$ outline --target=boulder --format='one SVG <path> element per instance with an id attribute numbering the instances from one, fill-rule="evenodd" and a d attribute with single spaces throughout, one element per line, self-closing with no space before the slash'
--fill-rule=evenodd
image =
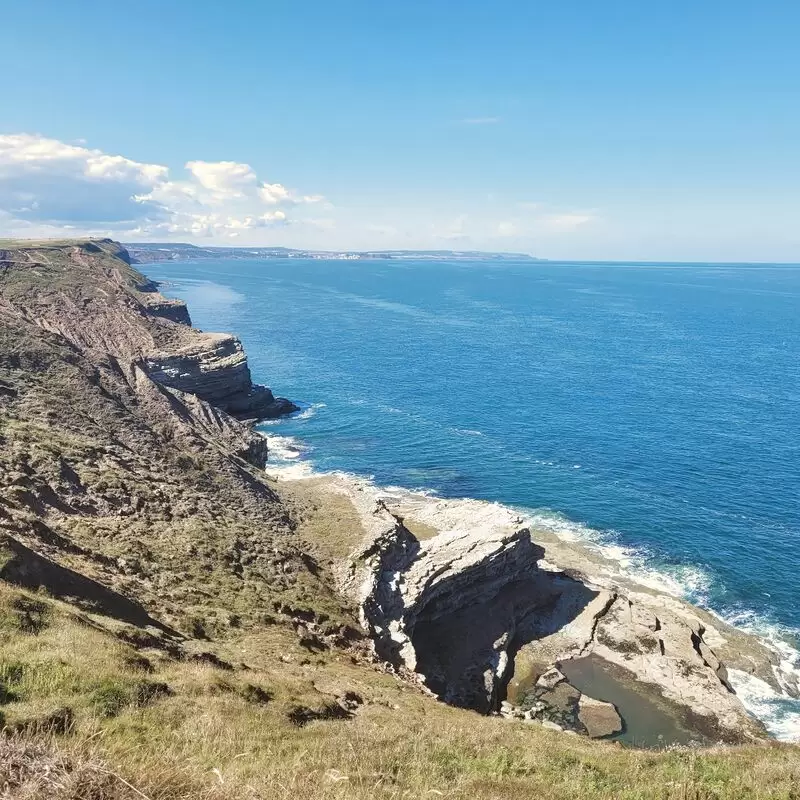
<path id="1" fill-rule="evenodd" d="M 578 718 L 587 730 L 588 735 L 592 738 L 603 738 L 620 732 L 623 727 L 623 722 L 613 704 L 592 698 L 587 695 L 582 695 L 578 704 Z"/>
<path id="2" fill-rule="evenodd" d="M 541 675 L 535 684 L 539 687 L 544 688 L 549 690 L 555 688 L 560 683 L 565 680 L 565 676 L 557 668 L 553 667 Z"/>

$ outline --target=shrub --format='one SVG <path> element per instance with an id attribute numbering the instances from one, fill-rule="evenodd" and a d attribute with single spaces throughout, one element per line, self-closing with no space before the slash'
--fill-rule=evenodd
<path id="1" fill-rule="evenodd" d="M 120 684 L 112 682 L 104 682 L 93 691 L 90 697 L 91 704 L 97 713 L 101 716 L 110 718 L 118 715 L 124 708 L 132 703 L 132 697 L 130 691 L 125 687 Z"/>

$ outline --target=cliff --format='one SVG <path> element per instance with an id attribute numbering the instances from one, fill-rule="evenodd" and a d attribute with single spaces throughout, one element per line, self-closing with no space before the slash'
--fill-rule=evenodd
<path id="1" fill-rule="evenodd" d="M 240 342 L 230 335 L 193 331 L 185 305 L 165 299 L 130 263 L 119 244 L 101 241 L 0 242 L 0 795 L 65 800 L 320 798 L 433 797 L 479 800 L 501 797 L 591 798 L 790 797 L 800 770 L 800 756 L 792 746 L 757 744 L 763 732 L 745 717 L 727 686 L 723 663 L 766 678 L 769 665 L 748 642 L 701 614 L 610 578 L 589 579 L 584 563 L 563 557 L 538 532 L 513 520 L 482 526 L 483 505 L 467 508 L 470 525 L 454 524 L 448 503 L 380 504 L 370 491 L 277 482 L 265 475 L 266 441 L 240 419 L 278 412 L 267 390 L 253 385 Z M 646 697 L 648 684 L 719 723 L 704 728 L 707 743 L 746 738 L 756 744 L 723 750 L 639 753 L 547 729 L 557 725 L 596 736 L 611 735 L 620 717 L 568 671 L 588 653 L 630 673 L 637 701 Z M 560 701 L 576 719 L 556 717 Z"/>
<path id="2" fill-rule="evenodd" d="M 241 345 L 234 337 L 199 333 L 174 318 L 188 318 L 183 304 L 166 301 L 150 282 L 128 264 L 125 251 L 112 241 L 88 241 L 3 243 L 0 266 L 0 532 L 17 555 L 0 564 L 0 577 L 63 595 L 58 576 L 61 568 L 85 574 L 89 583 L 159 609 L 169 628 L 181 627 L 194 604 L 193 572 L 226 585 L 249 574 L 274 575 L 267 585 L 276 594 L 304 579 L 315 580 L 296 548 L 287 539 L 292 527 L 275 493 L 257 477 L 267 458 L 267 441 L 234 415 L 251 418 L 292 409 L 288 401 L 275 401 L 270 391 L 253 385 Z M 153 369 L 149 356 L 170 354 L 179 364 L 188 351 L 202 364 L 194 381 Z M 172 561 L 177 548 L 192 551 L 188 572 Z M 52 563 L 52 568 L 31 570 L 27 551 Z M 237 353 L 234 360 L 216 357 L 218 340 Z M 88 594 L 79 602 L 102 609 Z M 243 535 L 254 525 L 259 533 Z"/>
<path id="3" fill-rule="evenodd" d="M 191 328 L 188 310 L 183 302 L 162 297 L 156 286 L 132 267 L 125 248 L 107 239 L 67 243 L 21 243 L 12 248 L 0 249 L 0 274 L 3 284 L 0 308 L 8 319 L 25 320 L 60 336 L 78 349 L 96 351 L 126 364 L 138 364 L 160 385 L 195 395 L 239 418 L 255 419 L 279 416 L 298 409 L 288 399 L 276 398 L 268 388 L 253 383 L 244 350 L 238 338 L 227 334 L 202 333 Z"/>
<path id="4" fill-rule="evenodd" d="M 289 649 L 303 637 L 306 623 L 292 618 L 298 599 L 309 595 L 330 623 L 321 635 L 333 637 L 352 620 L 314 560 L 293 538 L 293 524 L 275 490 L 262 478 L 268 442 L 235 416 L 253 418 L 294 408 L 286 401 L 276 401 L 269 390 L 253 385 L 241 345 L 233 336 L 201 333 L 188 327 L 185 306 L 161 298 L 155 286 L 129 265 L 125 251 L 112 241 L 2 242 L 0 261 L 0 643 L 22 652 L 14 608 L 40 603 L 7 588 L 16 587 L 67 603 L 92 628 L 179 660 L 194 657 L 217 628 L 250 629 L 277 607 L 289 633 Z M 23 701 L 8 707 L 3 697 L 10 696 L 0 661 L 0 721 L 37 719 Z M 153 367 L 151 356 L 186 367 L 173 373 Z M 31 688 L 31 703 L 44 701 Z M 57 615 L 58 607 L 45 604 L 49 614 Z M 101 636 L 96 645 L 102 649 L 109 643 Z"/>
<path id="5" fill-rule="evenodd" d="M 235 337 L 228 334 L 210 333 L 194 336 L 188 341 L 165 352 L 152 352 L 144 358 L 145 369 L 151 378 L 163 385 L 193 394 L 239 418 L 273 418 L 298 410 L 297 406 L 284 398 L 275 398 L 270 389 L 253 384 L 246 355 L 240 341 Z"/>
<path id="6" fill-rule="evenodd" d="M 363 625 L 372 635 L 378 653 L 398 669 L 414 674 L 435 695 L 449 704 L 546 723 L 584 733 L 590 728 L 583 718 L 597 713 L 597 699 L 590 696 L 593 681 L 580 680 L 586 669 L 609 673 L 622 688 L 657 700 L 649 727 L 662 728 L 678 740 L 737 742 L 765 736 L 765 730 L 747 712 L 728 679 L 728 667 L 751 674 L 777 688 L 778 656 L 758 641 L 674 597 L 639 584 L 624 575 L 609 573 L 579 548 L 567 549 L 542 532 L 533 532 L 509 510 L 476 501 L 445 501 L 423 496 L 384 496 L 376 488 L 342 486 L 359 510 L 367 535 L 342 568 L 340 585 L 359 605 Z M 408 519 L 437 534 L 420 541 L 405 524 Z M 618 717 L 617 733 L 626 723 L 627 710 L 600 708 L 602 715 Z M 599 736 L 613 732 L 601 725 Z"/>

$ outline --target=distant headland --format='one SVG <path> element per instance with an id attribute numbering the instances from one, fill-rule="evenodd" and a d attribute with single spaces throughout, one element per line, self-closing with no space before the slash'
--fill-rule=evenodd
<path id="1" fill-rule="evenodd" d="M 449 250 L 411 250 L 327 251 L 296 249 L 280 247 L 202 247 L 186 243 L 127 243 L 125 246 L 130 254 L 132 262 L 141 264 L 172 260 L 177 261 L 209 259 L 257 259 L 290 258 L 341 260 L 395 259 L 400 260 L 423 260 L 428 259 L 471 260 L 476 258 L 503 261 L 544 261 L 529 254 L 520 253 Z"/>

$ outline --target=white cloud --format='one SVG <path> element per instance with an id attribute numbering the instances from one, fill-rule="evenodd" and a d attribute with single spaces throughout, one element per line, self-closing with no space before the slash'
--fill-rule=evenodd
<path id="1" fill-rule="evenodd" d="M 143 185 L 148 185 L 166 176 L 167 168 L 159 165 L 139 163 L 121 156 L 111 156 L 99 150 L 91 150 L 81 146 L 67 144 L 56 140 L 28 134 L 0 135 L 0 177 L 6 179 L 27 171 L 41 172 L 45 169 L 67 174 L 78 174 L 90 179 L 132 180 Z"/>
<path id="2" fill-rule="evenodd" d="M 166 179 L 168 172 L 165 166 L 144 163 L 43 137 L 26 134 L 0 135 L 0 209 L 15 218 L 33 224 L 51 223 L 57 225 L 74 224 L 79 226 L 99 222 L 115 226 L 137 219 L 153 210 L 135 199 L 136 195 L 150 189 Z"/>
<path id="3" fill-rule="evenodd" d="M 185 166 L 201 186 L 223 197 L 243 197 L 247 191 L 257 183 L 257 177 L 250 165 L 229 161 L 214 162 L 196 161 L 189 161 Z"/>
<path id="4" fill-rule="evenodd" d="M 243 244 L 281 244 L 300 247 L 339 248 L 386 247 L 391 240 L 412 247 L 512 248 L 532 251 L 548 243 L 586 241 L 597 233 L 595 210 L 535 202 L 514 202 L 494 194 L 466 207 L 471 213 L 457 215 L 445 204 L 438 208 L 433 202 L 390 210 L 385 206 L 331 207 L 321 195 L 296 191 L 282 183 L 264 179 L 250 164 L 229 160 L 219 161 L 191 160 L 176 169 L 94 149 L 74 141 L 68 143 L 34 134 L 0 135 L 0 235 L 44 237 L 62 235 L 103 235 L 125 240 L 234 240 Z M 386 202 L 391 202 L 391 187 L 386 188 Z"/>
<path id="5" fill-rule="evenodd" d="M 172 237 L 236 237 L 244 232 L 288 223 L 287 208 L 323 202 L 322 195 L 299 195 L 279 183 L 262 183 L 250 165 L 231 161 L 210 162 L 197 160 L 186 162 L 186 178 L 173 180 L 166 166 L 141 162 L 78 145 L 30 134 L 0 135 L 0 225 L 6 234 L 56 234 L 65 230 L 142 238 L 166 235 Z"/>

